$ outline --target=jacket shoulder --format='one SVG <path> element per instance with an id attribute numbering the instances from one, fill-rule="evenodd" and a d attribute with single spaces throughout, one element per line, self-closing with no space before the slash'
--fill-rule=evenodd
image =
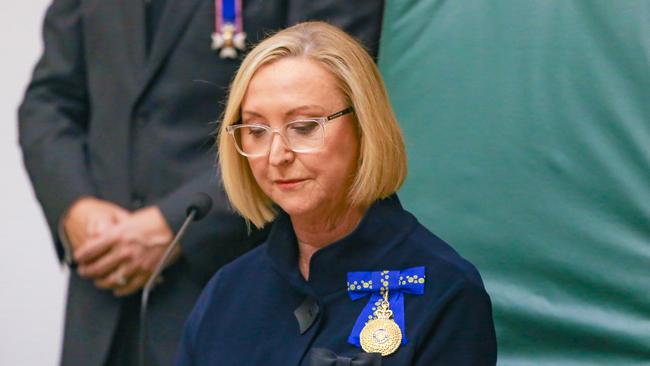
<path id="1" fill-rule="evenodd" d="M 448 243 L 433 233 L 420 223 L 417 222 L 401 247 L 427 267 L 428 277 L 444 278 L 451 283 L 457 283 L 462 282 L 469 286 L 475 286 L 481 289 L 484 288 L 483 282 L 477 269 L 470 261 L 463 257 Z"/>

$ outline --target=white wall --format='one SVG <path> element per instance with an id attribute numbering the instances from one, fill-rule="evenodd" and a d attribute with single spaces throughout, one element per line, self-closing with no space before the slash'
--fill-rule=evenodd
<path id="1" fill-rule="evenodd" d="M 3 173 L 0 182 L 0 249 L 0 365 L 41 366 L 53 366 L 58 364 L 61 344 L 66 275 L 57 262 L 42 213 L 35 199 L 23 166 L 17 142 L 16 111 L 35 62 L 40 54 L 42 41 L 40 36 L 42 19 L 49 0 L 5 1 L 0 2 L 0 115 L 0 165 Z"/>

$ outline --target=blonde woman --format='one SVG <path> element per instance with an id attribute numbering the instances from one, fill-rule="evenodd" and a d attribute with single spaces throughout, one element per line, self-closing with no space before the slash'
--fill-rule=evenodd
<path id="1" fill-rule="evenodd" d="M 233 207 L 255 227 L 273 226 L 266 243 L 222 269 L 209 283 L 187 322 L 177 360 L 177 365 L 494 365 L 496 360 L 496 345 L 489 297 L 475 268 L 402 208 L 395 193 L 406 177 L 406 156 L 402 137 L 377 68 L 363 48 L 342 30 L 320 22 L 308 22 L 283 30 L 260 43 L 246 57 L 233 82 L 219 136 L 219 156 L 224 186 Z"/>

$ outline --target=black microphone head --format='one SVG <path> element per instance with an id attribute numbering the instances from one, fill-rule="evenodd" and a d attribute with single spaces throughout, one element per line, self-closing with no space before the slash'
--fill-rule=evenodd
<path id="1" fill-rule="evenodd" d="M 205 217 L 212 207 L 212 200 L 210 196 L 202 192 L 198 192 L 193 195 L 191 200 L 187 208 L 186 213 L 189 216 L 193 211 L 195 212 L 194 221 L 200 220 Z"/>

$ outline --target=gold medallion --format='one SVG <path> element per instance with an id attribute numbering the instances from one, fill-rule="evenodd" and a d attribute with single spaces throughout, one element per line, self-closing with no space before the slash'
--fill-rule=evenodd
<path id="1" fill-rule="evenodd" d="M 402 333 L 400 328 L 392 318 L 392 312 L 389 307 L 388 298 L 388 291 L 385 291 L 384 298 L 381 303 L 377 308 L 374 314 L 376 318 L 368 321 L 360 333 L 360 343 L 363 350 L 368 353 L 379 353 L 383 356 L 389 355 L 395 352 L 400 346 L 402 339 Z"/>

